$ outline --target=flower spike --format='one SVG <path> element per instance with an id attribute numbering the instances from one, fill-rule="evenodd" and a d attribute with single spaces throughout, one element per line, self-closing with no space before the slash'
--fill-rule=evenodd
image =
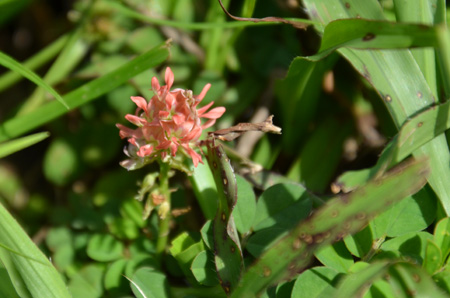
<path id="1" fill-rule="evenodd" d="M 139 96 L 132 96 L 131 100 L 138 106 L 134 115 L 129 114 L 124 117 L 138 128 L 132 129 L 119 124 L 115 125 L 120 129 L 120 138 L 128 138 L 128 146 L 124 151 L 129 158 L 120 164 L 129 170 L 137 169 L 157 159 L 174 164 L 180 161 L 174 160 L 180 156 L 179 151 L 185 156 L 191 158 L 196 168 L 199 163 L 203 163 L 201 155 L 194 150 L 198 146 L 198 142 L 203 130 L 214 124 L 225 112 L 225 107 L 217 107 L 209 110 L 213 103 L 212 102 L 201 108 L 197 109 L 197 105 L 201 102 L 212 84 L 206 84 L 200 94 L 194 97 L 192 90 L 176 89 L 170 90 L 174 82 L 174 74 L 168 66 L 165 73 L 165 85 L 161 86 L 157 78 L 153 77 L 151 81 L 152 89 L 155 95 L 148 101 L 144 98 Z M 205 124 L 200 123 L 202 118 L 208 119 Z"/>

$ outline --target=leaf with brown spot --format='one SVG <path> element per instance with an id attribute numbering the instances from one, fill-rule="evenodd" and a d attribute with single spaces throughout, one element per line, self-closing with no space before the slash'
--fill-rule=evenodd
<path id="1" fill-rule="evenodd" d="M 296 270 L 304 270 L 311 260 L 312 253 L 318 249 L 332 243 L 348 234 L 353 234 L 365 227 L 371 217 L 385 210 L 387 201 L 397 202 L 421 189 L 426 182 L 429 172 L 429 166 L 427 160 L 408 160 L 379 178 L 375 181 L 371 181 L 364 186 L 346 195 L 347 199 L 345 203 L 337 198 L 330 200 L 322 207 L 312 214 L 308 219 L 301 222 L 286 236 L 278 241 L 257 260 L 254 265 L 245 272 L 237 289 L 232 293 L 232 297 L 247 297 L 260 293 L 266 288 L 286 278 L 290 278 L 293 271 L 289 267 L 296 259 Z M 306 243 L 296 250 L 291 248 L 297 247 L 299 236 L 311 235 L 313 240 L 310 244 Z M 272 274 L 268 277 L 263 277 L 264 268 L 269 268 Z M 366 214 L 365 219 L 354 220 L 362 211 Z M 338 214 L 334 219 L 329 216 L 336 210 Z M 319 236 L 327 234 L 327 238 Z M 313 239 L 320 239 L 319 243 Z"/>

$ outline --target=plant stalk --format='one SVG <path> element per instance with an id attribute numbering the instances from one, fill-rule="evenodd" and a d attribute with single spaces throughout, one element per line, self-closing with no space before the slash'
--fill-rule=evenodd
<path id="1" fill-rule="evenodd" d="M 156 256 L 158 261 L 161 261 L 163 255 L 164 255 L 167 244 L 169 232 L 169 225 L 171 218 L 171 205 L 169 185 L 169 174 L 170 168 L 169 164 L 160 161 L 160 172 L 159 176 L 160 190 L 162 196 L 164 197 L 167 208 L 167 212 L 160 217 L 158 238 L 156 245 Z"/>

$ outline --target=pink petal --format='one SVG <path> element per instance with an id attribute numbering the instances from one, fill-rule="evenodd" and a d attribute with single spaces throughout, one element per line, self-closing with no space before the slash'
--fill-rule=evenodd
<path id="1" fill-rule="evenodd" d="M 210 103 L 206 105 L 201 108 L 197 109 L 197 114 L 200 116 L 208 110 L 214 103 L 213 101 L 211 102 Z"/>
<path id="2" fill-rule="evenodd" d="M 213 109 L 206 113 L 201 115 L 200 117 L 203 118 L 216 119 L 220 118 L 225 112 L 227 110 L 223 107 L 217 107 Z"/>
<path id="3" fill-rule="evenodd" d="M 128 141 L 129 143 L 136 147 L 138 147 L 138 143 L 137 145 L 136 140 L 135 138 L 129 138 Z"/>
<path id="4" fill-rule="evenodd" d="M 134 115 L 128 114 L 125 117 L 125 119 L 129 121 L 131 123 L 137 126 L 143 126 L 143 125 L 148 122 L 144 119 L 140 117 Z"/>
<path id="5" fill-rule="evenodd" d="M 166 149 L 170 147 L 171 143 L 171 141 L 167 140 L 165 140 L 159 144 L 156 148 L 156 150 Z"/>
<path id="6" fill-rule="evenodd" d="M 153 77 L 151 81 L 152 89 L 155 93 L 158 92 L 159 88 L 160 90 L 160 85 L 157 78 L 155 77 Z"/>
<path id="7" fill-rule="evenodd" d="M 167 118 L 170 114 L 168 111 L 159 111 L 159 118 Z"/>
<path id="8" fill-rule="evenodd" d="M 172 156 L 175 156 L 178 148 L 178 144 L 176 144 L 176 143 L 172 141 L 172 143 L 171 141 L 170 148 Z M 171 139 L 173 140 L 175 138 Z"/>
<path id="9" fill-rule="evenodd" d="M 167 90 L 170 90 L 171 86 L 172 87 L 174 80 L 174 75 L 170 67 L 168 67 L 166 68 L 165 77 L 165 81 L 167 86 Z"/>
<path id="10" fill-rule="evenodd" d="M 183 145 L 183 148 L 186 152 L 192 159 L 193 161 L 194 167 L 197 167 L 199 162 L 203 163 L 201 155 L 200 155 L 187 145 Z"/>
<path id="11" fill-rule="evenodd" d="M 134 129 L 129 128 L 121 124 L 116 124 L 116 127 L 120 129 L 119 135 L 122 139 L 130 137 L 141 138 L 142 136 L 142 131 L 139 129 L 134 130 Z"/>
<path id="12" fill-rule="evenodd" d="M 212 126 L 216 121 L 216 119 L 210 119 L 212 120 L 208 120 L 205 124 L 202 125 L 202 129 L 206 129 Z"/>
<path id="13" fill-rule="evenodd" d="M 200 94 L 196 96 L 197 103 L 194 105 L 196 105 L 202 101 L 206 94 L 209 90 L 211 86 L 211 84 L 209 83 L 205 85 Z"/>
<path id="14" fill-rule="evenodd" d="M 182 143 L 186 143 L 197 140 L 201 135 L 202 131 L 202 128 L 198 126 L 197 126 L 193 128 L 185 137 L 180 140 Z"/>
<path id="15" fill-rule="evenodd" d="M 151 155 L 152 151 L 153 153 L 153 149 L 152 145 L 149 144 L 141 147 L 140 147 L 139 151 L 137 153 L 138 156 L 143 157 Z"/>
<path id="16" fill-rule="evenodd" d="M 136 103 L 135 104 L 147 114 L 147 102 L 143 97 L 137 96 L 133 96 L 132 95 L 131 100 Z"/>
<path id="17" fill-rule="evenodd" d="M 174 123 L 177 125 L 179 125 L 185 122 L 186 117 L 183 115 L 177 114 L 173 116 Z"/>

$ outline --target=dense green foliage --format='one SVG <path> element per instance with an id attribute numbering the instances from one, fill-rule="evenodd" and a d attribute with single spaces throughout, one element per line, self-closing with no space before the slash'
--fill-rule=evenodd
<path id="1" fill-rule="evenodd" d="M 69 8 L 46 1 L 0 1 L 0 63 L 3 67 L 0 80 L 0 297 L 296 297 L 449 297 L 450 290 L 450 152 L 447 137 L 450 126 L 450 33 L 447 24 L 447 5 L 445 0 L 314 0 L 290 1 L 222 0 L 223 4 L 232 14 L 247 18 L 282 17 L 292 23 L 230 20 L 217 1 L 194 0 L 73 0 Z M 152 76 L 162 80 L 167 66 L 174 72 L 174 88 L 191 89 L 197 95 L 208 82 L 212 86 L 198 108 L 214 101 L 214 106 L 224 106 L 227 112 L 202 134 L 203 163 L 194 168 L 191 159 L 161 160 L 131 172 L 119 166 L 126 141 L 120 139 L 116 123 L 126 124 L 124 116 L 137 110 L 129 96 L 153 97 Z M 281 135 L 251 131 L 240 136 L 242 127 L 265 131 L 264 120 L 273 113 L 273 122 L 283 130 Z"/>

